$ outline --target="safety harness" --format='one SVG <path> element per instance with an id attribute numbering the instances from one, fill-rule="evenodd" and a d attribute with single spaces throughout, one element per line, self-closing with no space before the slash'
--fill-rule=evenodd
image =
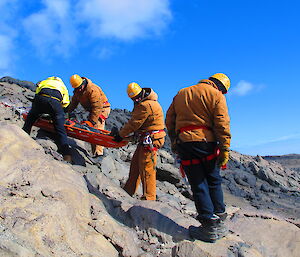
<path id="1" fill-rule="evenodd" d="M 220 151 L 218 147 L 216 147 L 215 152 L 213 154 L 200 158 L 188 160 L 181 160 L 181 164 L 184 166 L 196 165 L 206 161 L 210 161 L 216 158 L 220 155 Z"/>
<path id="2" fill-rule="evenodd" d="M 181 160 L 181 167 L 180 169 L 181 175 L 183 171 L 184 173 L 182 165 L 183 166 L 186 166 L 197 165 L 203 162 L 210 161 L 217 158 L 220 154 L 220 150 L 217 146 L 214 153 L 201 158 L 186 160 Z M 197 129 L 212 130 L 212 128 L 208 126 L 202 125 L 191 125 L 180 128 L 178 131 L 178 134 L 188 131 L 194 130 Z M 220 168 L 223 170 L 226 169 L 226 165 L 224 165 Z"/>
<path id="3" fill-rule="evenodd" d="M 165 131 L 163 130 L 151 130 L 153 131 L 142 132 L 138 134 L 139 139 L 140 137 L 140 142 L 143 144 L 144 148 L 144 150 L 148 150 L 152 152 L 153 151 L 157 151 L 158 149 L 158 148 L 153 146 L 153 144 L 152 140 L 151 135 L 159 133 Z"/>

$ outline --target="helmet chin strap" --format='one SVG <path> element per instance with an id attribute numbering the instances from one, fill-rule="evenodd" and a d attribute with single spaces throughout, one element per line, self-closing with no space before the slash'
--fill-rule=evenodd
<path id="1" fill-rule="evenodd" d="M 133 103 L 136 103 L 137 104 L 143 100 L 145 96 L 145 91 L 146 90 L 142 89 L 141 93 L 137 96 L 134 98 L 131 99 L 135 102 Z"/>

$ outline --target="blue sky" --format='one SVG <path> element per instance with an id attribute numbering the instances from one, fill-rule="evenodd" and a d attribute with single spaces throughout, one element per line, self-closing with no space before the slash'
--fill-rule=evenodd
<path id="1" fill-rule="evenodd" d="M 126 94 L 126 87 L 129 82 L 136 81 L 144 87 L 151 87 L 157 92 L 164 111 L 168 109 L 173 97 L 180 88 L 192 85 L 200 80 L 218 72 L 224 72 L 231 78 L 232 86 L 227 98 L 231 118 L 232 140 L 232 149 L 246 154 L 261 155 L 300 153 L 300 118 L 298 105 L 300 92 L 299 74 L 300 66 L 300 53 L 299 46 L 300 36 L 299 3 L 295 1 L 228 1 L 138 0 L 26 0 L 0 0 L 1 17 L 0 24 L 0 77 L 8 75 L 21 79 L 36 82 L 49 76 L 60 76 L 69 87 L 69 77 L 76 73 L 90 78 L 105 91 L 113 107 L 131 109 L 132 105 Z"/>

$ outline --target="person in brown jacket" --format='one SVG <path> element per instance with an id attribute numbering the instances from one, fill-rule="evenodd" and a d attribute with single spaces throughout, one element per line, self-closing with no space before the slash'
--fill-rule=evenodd
<path id="1" fill-rule="evenodd" d="M 110 105 L 106 96 L 100 87 L 95 84 L 89 79 L 85 77 L 81 77 L 76 74 L 71 76 L 70 81 L 71 84 L 74 89 L 74 94 L 72 98 L 71 102 L 68 108 L 68 112 L 70 113 L 77 107 L 79 103 L 83 106 L 85 110 L 89 112 L 88 121 L 82 122 L 97 129 L 104 129 L 105 125 L 105 121 L 108 117 L 111 110 Z M 96 158 L 103 155 L 103 146 L 97 145 L 91 145 L 92 149 L 93 157 Z"/>
<path id="2" fill-rule="evenodd" d="M 226 235 L 226 229 L 224 223 L 227 215 L 225 211 L 225 207 L 221 185 L 220 167 L 224 167 L 229 159 L 229 150 L 231 137 L 230 128 L 230 120 L 225 96 L 230 86 L 230 80 L 224 73 L 218 73 L 207 79 L 201 80 L 198 84 L 181 89 L 174 98 L 167 112 L 166 119 L 166 124 L 172 144 L 172 150 L 176 152 L 181 161 L 181 165 L 190 183 L 196 208 L 198 213 L 198 219 L 202 226 L 198 227 L 191 226 L 189 230 L 191 237 L 205 241 L 213 242 Z"/>
<path id="3" fill-rule="evenodd" d="M 141 199 L 146 200 L 156 200 L 156 172 L 157 150 L 163 146 L 166 134 L 164 130 L 165 128 L 163 111 L 159 103 L 157 94 L 150 88 L 141 88 L 137 83 L 133 82 L 128 85 L 127 91 L 128 95 L 134 102 L 134 107 L 131 118 L 120 130 L 115 132 L 115 141 L 120 141 L 125 137 L 133 133 L 138 137 L 139 142 L 135 152 L 131 161 L 129 177 L 123 189 L 131 196 L 136 192 L 140 182 L 142 182 L 143 190 L 143 195 Z"/>

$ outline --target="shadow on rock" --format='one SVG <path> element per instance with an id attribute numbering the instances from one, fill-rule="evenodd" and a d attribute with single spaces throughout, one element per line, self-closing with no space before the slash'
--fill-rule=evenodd
<path id="1" fill-rule="evenodd" d="M 171 236 L 172 241 L 176 242 L 184 240 L 188 240 L 190 239 L 188 231 L 186 228 L 181 226 L 174 221 L 168 217 L 155 210 L 146 208 L 142 206 L 132 206 L 128 211 L 132 220 L 134 226 L 136 226 L 141 230 L 148 230 L 151 234 L 156 236 L 161 239 L 162 242 L 169 242 L 168 235 Z"/>
<path id="2" fill-rule="evenodd" d="M 174 217 L 174 219 L 184 220 L 184 217 L 181 217 L 175 210 L 170 208 L 166 205 L 158 202 L 136 200 L 128 196 L 128 202 L 126 197 L 120 195 L 118 200 L 109 198 L 92 185 L 86 175 L 84 176 L 89 192 L 93 194 L 102 201 L 108 213 L 115 219 L 126 226 L 139 231 L 144 231 L 144 234 L 150 237 L 157 237 L 160 242 L 167 243 L 171 241 L 176 242 L 184 240 L 190 240 L 188 229 L 180 225 L 165 215 Z M 140 205 L 146 205 L 150 203 L 150 207 Z M 157 208 L 162 212 L 155 210 L 153 208 Z M 127 205 L 130 208 L 123 207 Z M 166 213 L 166 215 L 163 214 L 161 212 Z"/>

